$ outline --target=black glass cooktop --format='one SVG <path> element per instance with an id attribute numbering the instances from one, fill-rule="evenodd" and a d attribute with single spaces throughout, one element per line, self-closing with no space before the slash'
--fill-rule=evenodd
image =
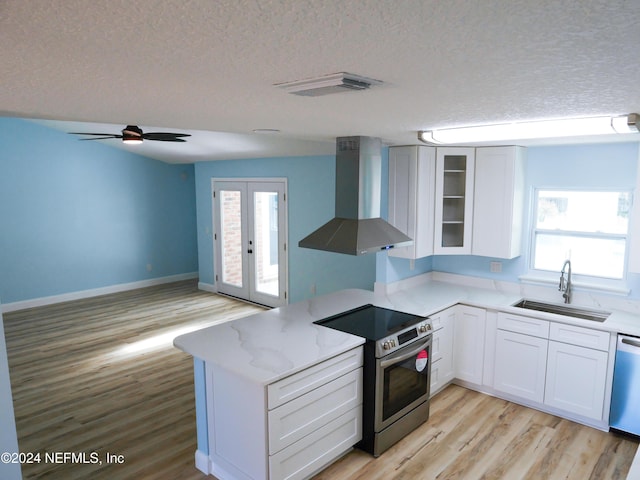
<path id="1" fill-rule="evenodd" d="M 370 305 L 365 305 L 315 322 L 314 323 L 331 328 L 366 338 L 366 339 L 376 341 L 423 321 L 423 317 Z"/>

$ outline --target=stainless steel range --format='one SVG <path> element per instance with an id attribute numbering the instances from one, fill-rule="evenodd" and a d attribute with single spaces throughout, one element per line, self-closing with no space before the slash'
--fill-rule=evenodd
<path id="1" fill-rule="evenodd" d="M 316 322 L 314 323 L 366 338 L 364 346 L 363 440 L 356 446 L 374 455 L 378 456 L 429 418 L 430 375 L 431 365 L 430 359 L 432 336 L 432 323 L 426 318 L 370 305 L 366 305 Z"/>

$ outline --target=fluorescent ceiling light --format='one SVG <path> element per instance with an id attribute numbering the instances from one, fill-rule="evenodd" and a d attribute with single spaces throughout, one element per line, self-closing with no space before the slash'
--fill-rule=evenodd
<path id="1" fill-rule="evenodd" d="M 435 144 L 456 144 L 495 141 L 521 140 L 582 136 L 623 133 L 638 133 L 638 115 L 634 113 L 628 115 L 613 117 L 608 116 L 524 122 L 505 124 L 465 127 L 418 132 L 418 139 L 426 143 Z"/>

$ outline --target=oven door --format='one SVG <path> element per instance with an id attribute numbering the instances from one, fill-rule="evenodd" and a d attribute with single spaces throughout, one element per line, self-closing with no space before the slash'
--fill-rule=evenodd
<path id="1" fill-rule="evenodd" d="M 379 432 L 412 410 L 423 402 L 428 401 L 430 390 L 430 377 L 431 363 L 430 354 L 432 340 L 430 336 L 409 344 L 405 347 L 389 355 L 376 360 L 375 423 L 375 431 Z"/>

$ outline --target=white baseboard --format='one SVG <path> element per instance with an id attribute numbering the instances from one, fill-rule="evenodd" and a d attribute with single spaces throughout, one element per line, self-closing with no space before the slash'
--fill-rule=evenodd
<path id="1" fill-rule="evenodd" d="M 196 450 L 195 455 L 195 467 L 206 475 L 211 475 L 212 471 L 209 457 L 206 453 L 200 450 Z"/>
<path id="2" fill-rule="evenodd" d="M 218 293 L 217 288 L 215 284 L 213 284 L 202 282 L 198 282 L 198 288 L 201 290 L 206 291 L 212 293 Z"/>
<path id="3" fill-rule="evenodd" d="M 69 301 L 88 298 L 142 288 L 168 283 L 191 279 L 198 278 L 198 272 L 189 272 L 191 273 L 180 274 L 139 281 L 80 291 L 51 296 L 43 297 L 22 301 L 8 303 L 1 306 L 3 313 L 43 306 Z"/>

